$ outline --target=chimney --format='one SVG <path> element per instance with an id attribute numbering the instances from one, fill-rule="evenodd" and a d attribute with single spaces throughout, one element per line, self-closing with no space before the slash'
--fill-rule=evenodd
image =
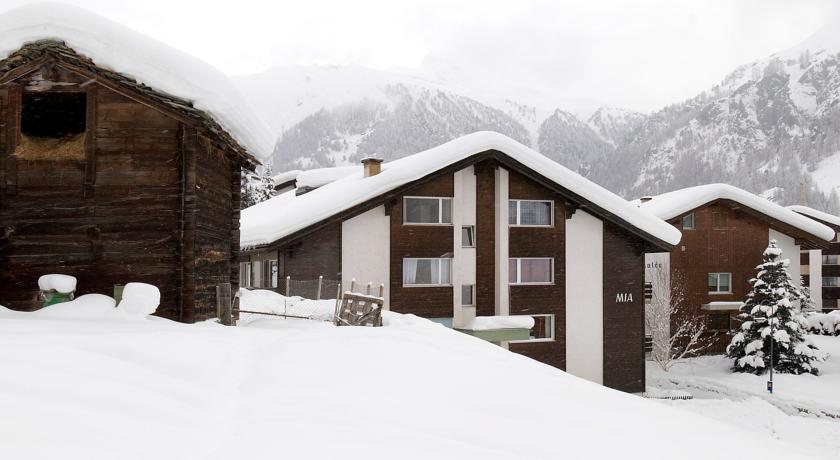
<path id="1" fill-rule="evenodd" d="M 644 196 L 639 199 L 640 201 L 640 203 L 645 203 L 650 201 L 654 198 L 651 196 Z"/>
<path id="2" fill-rule="evenodd" d="M 381 165 L 383 161 L 382 159 L 372 157 L 368 157 L 361 160 L 362 166 L 363 164 L 364 176 L 365 178 L 377 175 L 381 172 Z"/>

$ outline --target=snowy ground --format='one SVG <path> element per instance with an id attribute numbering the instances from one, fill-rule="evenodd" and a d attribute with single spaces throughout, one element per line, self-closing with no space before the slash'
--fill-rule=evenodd
<path id="1" fill-rule="evenodd" d="M 129 459 L 226 459 L 230 458 L 503 459 L 614 458 L 680 459 L 739 458 L 803 458 L 795 447 L 753 430 L 742 430 L 712 419 L 582 381 L 550 367 L 417 317 L 389 314 L 382 328 L 333 327 L 328 321 L 255 319 L 246 327 L 225 327 L 212 323 L 186 325 L 159 319 L 130 317 L 103 310 L 21 313 L 0 308 L 0 458 Z"/>
<path id="2" fill-rule="evenodd" d="M 744 428 L 795 444 L 804 452 L 819 458 L 840 458 L 840 337 L 810 336 L 819 348 L 831 354 L 827 361 L 820 365 L 821 375 L 774 375 L 774 395 L 766 393 L 767 375 L 736 374 L 729 371 L 731 362 L 722 356 L 711 356 L 688 359 L 676 364 L 667 374 L 652 362 L 647 363 L 648 387 L 664 390 L 678 389 L 692 394 L 695 399 L 688 401 L 670 401 L 665 404 L 702 414 L 717 419 L 723 424 Z"/>

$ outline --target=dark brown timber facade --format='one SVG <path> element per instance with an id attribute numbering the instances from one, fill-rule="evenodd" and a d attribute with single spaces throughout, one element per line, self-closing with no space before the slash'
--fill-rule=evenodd
<path id="1" fill-rule="evenodd" d="M 157 92 L 118 73 L 101 68 L 56 40 L 31 43 L 0 63 L 0 305 L 29 311 L 39 307 L 37 281 L 42 274 L 63 273 L 78 277 L 77 295 L 88 293 L 114 294 L 114 285 L 141 281 L 160 287 L 162 297 L 158 315 L 189 322 L 215 316 L 215 285 L 229 282 L 238 288 L 240 168 L 253 168 L 256 161 L 237 144 L 213 120 L 184 100 Z"/>

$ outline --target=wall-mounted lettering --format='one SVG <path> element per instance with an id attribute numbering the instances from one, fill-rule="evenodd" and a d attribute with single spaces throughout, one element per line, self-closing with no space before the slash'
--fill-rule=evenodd
<path id="1" fill-rule="evenodd" d="M 633 302 L 633 298 L 632 293 L 617 293 L 616 296 L 616 303 L 626 303 Z"/>

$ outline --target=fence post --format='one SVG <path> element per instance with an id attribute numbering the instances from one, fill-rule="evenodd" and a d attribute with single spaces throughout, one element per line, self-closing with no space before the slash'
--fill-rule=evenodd
<path id="1" fill-rule="evenodd" d="M 290 293 L 290 275 L 287 275 L 286 277 L 285 290 L 285 296 L 288 297 L 289 297 Z"/>
<path id="2" fill-rule="evenodd" d="M 322 284 L 323 280 L 323 276 L 321 274 L 318 279 L 316 295 L 316 301 L 320 301 L 321 295 Z"/>
<path id="3" fill-rule="evenodd" d="M 380 284 L 379 287 L 379 297 L 383 298 L 384 300 L 384 288 L 385 288 L 384 284 Z"/>
<path id="4" fill-rule="evenodd" d="M 336 318 L 334 322 L 337 324 L 338 323 L 337 319 L 340 312 L 341 296 L 341 281 L 339 280 L 337 288 L 336 301 L 334 316 L 334 318 Z"/>
<path id="5" fill-rule="evenodd" d="M 221 324 L 228 326 L 232 325 L 231 293 L 231 283 L 224 283 L 216 286 L 217 316 Z"/>
<path id="6" fill-rule="evenodd" d="M 355 292 L 355 288 L 356 282 L 355 278 L 351 280 L 350 291 L 351 292 Z"/>
<path id="7" fill-rule="evenodd" d="M 367 284 L 366 291 L 366 295 L 371 295 L 372 282 L 370 282 Z"/>

